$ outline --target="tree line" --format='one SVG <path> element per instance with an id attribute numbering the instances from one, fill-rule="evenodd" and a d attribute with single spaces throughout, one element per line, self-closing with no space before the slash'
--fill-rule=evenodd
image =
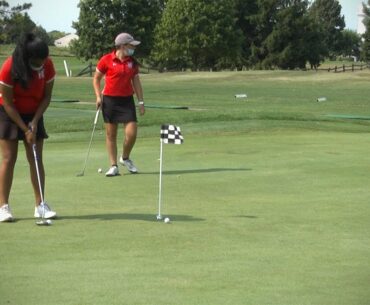
<path id="1" fill-rule="evenodd" d="M 325 58 L 333 59 L 339 56 L 353 56 L 368 61 L 370 57 L 370 35 L 368 29 L 363 38 L 353 31 L 346 30 L 341 5 L 337 0 L 162 0 L 80 0 L 79 5 L 80 12 L 78 20 L 72 25 L 79 37 L 72 45 L 71 52 L 81 59 L 87 60 L 96 59 L 103 54 L 112 50 L 115 36 L 121 32 L 129 32 L 142 42 L 137 51 L 138 57 L 147 64 L 162 70 L 176 70 L 189 69 L 193 70 L 250 69 L 304 69 L 308 63 L 313 67 L 318 67 Z M 42 28 L 35 25 L 26 12 L 31 4 L 25 4 L 10 8 L 6 1 L 0 1 L 0 25 L 2 29 L 0 36 L 0 43 L 14 42 L 17 35 L 28 27 L 34 26 L 33 31 L 39 31 L 41 37 L 48 34 Z M 366 28 L 369 29 L 370 12 L 368 6 L 365 6 L 366 20 Z"/>
<path id="2" fill-rule="evenodd" d="M 97 58 L 112 49 L 115 35 L 120 32 L 129 32 L 142 41 L 142 45 L 138 49 L 138 55 L 145 59 L 149 65 L 157 67 L 161 70 L 179 70 L 183 69 L 200 70 L 241 69 L 245 68 L 262 69 L 304 69 L 307 63 L 316 68 L 326 58 L 334 58 L 338 56 L 360 56 L 361 38 L 355 31 L 345 30 L 344 17 L 341 12 L 341 6 L 337 0 L 153 0 L 84 0 L 79 2 L 80 12 L 79 20 L 73 24 L 80 38 L 73 46 L 73 50 L 78 57 L 86 59 Z"/>

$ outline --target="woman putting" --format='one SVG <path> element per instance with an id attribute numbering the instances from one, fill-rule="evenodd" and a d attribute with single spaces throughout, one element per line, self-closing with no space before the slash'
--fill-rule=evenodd
<path id="1" fill-rule="evenodd" d="M 49 50 L 47 44 L 33 34 L 29 33 L 23 36 L 11 56 L 4 63 L 0 71 L 0 148 L 2 159 L 0 166 L 0 222 L 12 221 L 13 217 L 9 204 L 9 197 L 13 179 L 13 174 L 18 152 L 18 141 L 23 140 L 30 171 L 30 175 L 35 197 L 34 217 L 54 218 L 57 214 L 45 203 L 40 207 L 42 197 L 40 193 L 32 146 L 35 143 L 38 158 L 39 172 L 42 187 L 44 191 L 45 179 L 45 174 L 42 160 L 43 142 L 48 137 L 43 122 L 43 115 L 49 105 L 52 93 L 55 74 L 53 63 L 49 57 Z"/>

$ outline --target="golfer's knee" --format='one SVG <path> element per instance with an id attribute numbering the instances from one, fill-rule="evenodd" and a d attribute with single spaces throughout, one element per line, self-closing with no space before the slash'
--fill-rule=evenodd
<path id="1" fill-rule="evenodd" d="M 14 167 L 17 159 L 17 156 L 12 154 L 4 154 L 2 157 L 2 164 L 8 167 Z"/>
<path id="2" fill-rule="evenodd" d="M 112 128 L 107 128 L 106 131 L 106 140 L 113 142 L 115 142 L 117 137 L 117 133 L 116 129 Z"/>
<path id="3" fill-rule="evenodd" d="M 106 135 L 106 140 L 111 143 L 115 143 L 116 141 L 116 134 L 114 133 L 109 133 L 109 131 Z"/>
<path id="4" fill-rule="evenodd" d="M 135 142 L 137 134 L 137 130 L 136 129 L 132 129 L 130 130 L 126 130 L 125 134 L 125 138 L 130 142 Z"/>

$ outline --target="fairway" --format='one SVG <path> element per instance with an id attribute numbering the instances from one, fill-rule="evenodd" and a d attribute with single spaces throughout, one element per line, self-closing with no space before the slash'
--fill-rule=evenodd
<path id="1" fill-rule="evenodd" d="M 369 305 L 370 258 L 370 158 L 370 121 L 360 118 L 369 116 L 370 72 L 337 74 L 291 71 L 248 71 L 244 72 L 148 74 L 141 76 L 147 104 L 170 106 L 186 106 L 190 109 L 148 108 L 145 116 L 140 118 L 139 136 L 132 157 L 141 172 L 133 176 L 120 166 L 121 176 L 107 179 L 98 169 L 108 170 L 108 164 L 102 118 L 98 124 L 84 177 L 75 177 L 83 165 L 95 113 L 91 78 L 58 78 L 53 96 L 58 99 L 79 99 L 80 103 L 52 103 L 46 115 L 46 126 L 51 138 L 45 144 L 44 160 L 46 172 L 46 199 L 60 216 L 50 227 L 37 227 L 33 218 L 33 200 L 24 148 L 20 149 L 11 196 L 14 223 L 0 225 L 0 252 L 2 259 L 0 294 L 0 304 L 29 305 L 116 305 L 123 304 L 152 305 L 165 304 L 188 305 Z M 171 218 L 169 225 L 156 220 L 158 201 L 160 126 L 165 122 L 180 126 L 185 140 L 183 145 L 164 145 L 162 214 Z M 329 114 L 361 116 L 355 120 L 328 116 Z M 248 99 L 234 99 L 237 93 L 248 93 Z M 316 103 L 318 96 L 328 97 L 325 103 Z"/>

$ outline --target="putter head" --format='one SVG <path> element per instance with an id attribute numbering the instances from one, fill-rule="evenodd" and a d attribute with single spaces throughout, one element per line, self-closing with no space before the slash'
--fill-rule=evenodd
<path id="1" fill-rule="evenodd" d="M 161 215 L 157 215 L 156 218 L 158 220 L 162 220 L 162 216 Z"/>
<path id="2" fill-rule="evenodd" d="M 84 176 L 84 173 L 82 172 L 80 173 L 79 173 L 75 176 L 80 177 Z"/>

